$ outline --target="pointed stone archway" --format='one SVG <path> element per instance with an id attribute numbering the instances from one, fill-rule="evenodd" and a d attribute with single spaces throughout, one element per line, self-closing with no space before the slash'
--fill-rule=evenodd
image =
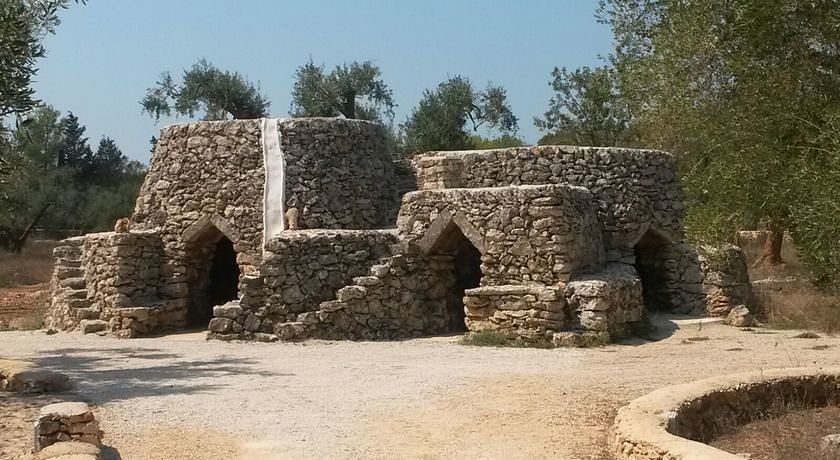
<path id="1" fill-rule="evenodd" d="M 213 307 L 237 298 L 240 269 L 237 263 L 237 254 L 234 246 L 239 240 L 239 234 L 231 224 L 222 217 L 213 215 L 202 217 L 183 232 L 182 236 L 185 243 L 185 257 L 187 268 L 188 299 L 187 316 L 188 325 L 194 327 L 206 327 L 212 316 Z"/>
<path id="2" fill-rule="evenodd" d="M 642 284 L 642 291 L 645 307 L 651 311 L 671 311 L 675 306 L 671 304 L 670 297 L 668 293 L 669 268 L 667 262 L 668 247 L 673 243 L 668 235 L 648 223 L 640 229 L 639 235 L 632 244 L 635 260 L 635 267 Z"/>
<path id="3" fill-rule="evenodd" d="M 430 226 L 427 232 L 418 244 L 423 251 L 431 257 L 451 262 L 451 275 L 454 279 L 447 298 L 448 332 L 466 332 L 464 302 L 464 292 L 468 289 L 479 287 L 482 274 L 481 269 L 481 256 L 484 249 L 483 239 L 475 228 L 460 215 L 444 211 Z"/>

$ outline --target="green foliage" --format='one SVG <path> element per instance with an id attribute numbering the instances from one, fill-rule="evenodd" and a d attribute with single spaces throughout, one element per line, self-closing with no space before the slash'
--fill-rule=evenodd
<path id="1" fill-rule="evenodd" d="M 30 110 L 36 102 L 34 98 L 34 90 L 31 86 L 31 79 L 35 74 L 37 70 L 35 66 L 36 60 L 44 55 L 44 49 L 41 45 L 35 24 L 29 18 L 26 4 L 21 0 L 14 1 L 4 0 L 0 5 L 0 117 L 4 117 L 10 114 L 24 112 Z"/>
<path id="2" fill-rule="evenodd" d="M 518 121 L 507 102 L 506 91 L 501 87 L 490 84 L 484 91 L 476 91 L 470 81 L 463 77 L 457 76 L 440 83 L 435 90 L 425 90 L 418 106 L 413 109 L 411 114 L 402 126 L 407 150 L 412 153 L 425 151 L 466 149 L 473 146 L 467 130 L 468 121 L 473 133 L 483 126 L 497 130 L 502 134 L 514 135 L 518 128 Z"/>
<path id="3" fill-rule="evenodd" d="M 72 113 L 60 120 L 60 113 L 51 107 L 38 107 L 33 112 L 29 122 L 4 136 L 0 145 L 10 172 L 0 178 L 3 186 L 0 190 L 0 246 L 15 251 L 21 250 L 31 229 L 35 227 L 63 230 L 74 229 L 85 231 L 108 229 L 116 218 L 130 214 L 146 168 L 137 162 L 129 162 L 111 139 L 103 138 L 96 153 L 92 152 L 84 136 L 85 128 Z"/>
<path id="4" fill-rule="evenodd" d="M 498 149 L 514 147 L 520 147 L 525 145 L 524 141 L 518 136 L 511 134 L 504 134 L 495 138 L 486 138 L 479 135 L 471 135 L 469 138 L 471 148 L 483 150 L 490 149 Z"/>
<path id="5" fill-rule="evenodd" d="M 296 117 L 332 117 L 341 116 L 351 119 L 360 119 L 380 121 L 389 121 L 393 119 L 393 110 L 395 106 L 391 89 L 387 86 L 381 76 L 381 70 L 370 61 L 346 63 L 327 73 L 323 65 L 318 67 L 311 60 L 296 70 L 290 113 Z"/>
<path id="6" fill-rule="evenodd" d="M 612 61 L 617 72 L 620 91 L 634 117 L 633 128 L 645 145 L 675 152 L 687 190 L 688 229 L 696 239 L 729 239 L 735 230 L 765 223 L 774 231 L 792 230 L 802 255 L 820 276 L 839 275 L 837 260 L 836 197 L 826 196 L 836 178 L 833 148 L 825 149 L 837 135 L 835 117 L 840 108 L 840 3 L 828 0 L 771 0 L 763 2 L 686 2 L 675 0 L 602 0 L 599 17 L 613 28 L 617 45 Z"/>
<path id="7" fill-rule="evenodd" d="M 93 152 L 88 143 L 88 138 L 84 137 L 86 128 L 80 124 L 79 119 L 71 111 L 61 122 L 63 134 L 62 142 L 58 158 L 58 166 L 64 166 L 82 171 L 92 162 Z M 26 134 L 31 137 L 31 133 Z"/>
<path id="8" fill-rule="evenodd" d="M 549 107 L 543 118 L 535 118 L 535 126 L 550 133 L 544 140 L 562 139 L 564 143 L 595 146 L 612 146 L 628 142 L 630 115 L 629 109 L 619 93 L 617 77 L 614 70 L 605 66 L 592 69 L 585 66 L 570 72 L 565 68 L 555 68 L 552 73 L 553 79 L 550 84 L 555 93 L 549 103 Z"/>
<path id="9" fill-rule="evenodd" d="M 148 113 L 158 121 L 162 115 L 170 116 L 174 113 L 191 117 L 200 112 L 204 113 L 203 120 L 223 120 L 231 117 L 235 119 L 253 119 L 267 116 L 270 103 L 260 92 L 259 88 L 237 72 L 222 71 L 203 59 L 184 72 L 182 83 L 177 85 L 169 72 L 164 72 L 154 87 L 147 89 L 147 93 L 141 101 L 142 111 Z"/>
<path id="10" fill-rule="evenodd" d="M 37 73 L 36 61 L 46 53 L 40 42 L 46 33 L 52 33 L 59 22 L 58 11 L 68 6 L 70 0 L 3 0 L 0 4 L 0 118 L 13 114 L 20 115 L 32 109 L 39 102 L 34 97 L 34 90 L 31 86 L 32 77 Z"/>

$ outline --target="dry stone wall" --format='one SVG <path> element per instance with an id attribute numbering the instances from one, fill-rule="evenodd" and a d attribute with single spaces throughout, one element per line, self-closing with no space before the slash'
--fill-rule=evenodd
<path id="1" fill-rule="evenodd" d="M 713 316 L 726 317 L 734 307 L 743 305 L 749 308 L 754 305 L 753 296 L 746 263 L 746 257 L 744 251 L 737 246 L 729 244 L 718 246 L 700 246 L 697 250 L 703 276 L 702 286 L 706 297 L 707 313 Z"/>
<path id="2" fill-rule="evenodd" d="M 141 189 L 131 221 L 134 232 L 97 243 L 94 236 L 89 242 L 91 253 L 104 262 L 93 267 L 90 296 L 80 294 L 86 284 L 77 280 L 64 282 L 77 286 L 70 288 L 55 282 L 54 297 L 62 296 L 63 311 L 57 306 L 50 322 L 63 329 L 78 328 L 81 321 L 107 321 L 109 331 L 131 331 L 132 336 L 158 326 L 182 326 L 188 310 L 204 309 L 207 301 L 208 279 L 219 240 L 226 238 L 232 243 L 239 272 L 246 275 L 258 274 L 263 254 L 263 212 L 265 169 L 263 156 L 261 120 L 234 120 L 173 125 L 162 129 L 146 179 Z M 315 119 L 280 119 L 278 124 L 285 163 L 285 207 L 296 211 L 298 228 L 332 228 L 363 229 L 381 227 L 395 210 L 396 194 L 392 160 L 386 149 L 383 128 L 365 120 Z M 154 274 L 141 267 L 131 272 L 131 256 L 123 251 L 153 251 L 159 255 Z M 124 300 L 116 295 L 142 297 L 144 303 L 154 304 L 154 309 L 131 312 L 124 306 L 110 307 L 111 302 Z M 117 286 L 105 286 L 115 276 L 111 271 L 141 287 L 127 294 L 128 283 Z M 81 254 L 74 254 L 74 261 L 58 265 L 67 273 L 79 270 Z M 69 310 L 69 304 L 79 307 L 86 302 L 96 306 L 98 311 Z M 90 333 L 102 329 L 101 323 L 90 323 L 81 328 Z M 156 237 L 148 241 L 136 236 L 140 232 L 156 232 Z M 112 249 L 119 252 L 116 260 L 104 254 Z M 146 258 L 145 253 L 137 256 L 136 261 Z M 62 278 L 81 278 L 67 275 Z"/>
<path id="3" fill-rule="evenodd" d="M 58 443 L 79 443 L 88 444 L 94 447 L 81 456 L 72 458 L 99 458 L 99 450 L 102 434 L 93 412 L 87 404 L 80 402 L 65 402 L 47 405 L 43 407 L 35 424 L 35 453 Z M 38 458 L 51 458 L 41 454 Z"/>
<path id="4" fill-rule="evenodd" d="M 246 336 L 253 334 L 277 334 L 287 338 L 292 335 L 289 331 L 312 323 L 321 302 L 334 299 L 338 290 L 351 283 L 354 277 L 366 275 L 370 267 L 389 254 L 390 246 L 398 241 L 394 232 L 355 230 L 302 230 L 285 232 L 267 243 L 260 270 L 259 275 L 245 277 L 240 284 L 241 300 L 216 307 L 210 325 L 210 331 L 220 335 Z"/>
<path id="5" fill-rule="evenodd" d="M 132 337 L 158 331 L 162 327 L 182 327 L 185 319 L 184 300 L 168 292 L 161 276 L 160 270 L 164 263 L 163 247 L 158 234 L 149 230 L 121 233 L 95 233 L 67 240 L 55 250 L 57 261 L 52 283 L 53 291 L 50 310 L 47 316 L 47 326 L 65 330 L 81 329 L 85 333 L 106 331 L 122 337 Z"/>
<path id="6" fill-rule="evenodd" d="M 645 307 L 643 297 L 641 280 L 633 266 L 614 262 L 598 273 L 582 275 L 569 282 L 566 286 L 564 294 L 569 307 L 569 315 L 570 321 L 566 329 L 606 334 L 611 339 L 627 336 L 632 330 L 644 321 Z"/>
<path id="7" fill-rule="evenodd" d="M 472 187 L 496 187 L 512 185 L 567 184 L 584 187 L 591 191 L 598 203 L 598 216 L 603 227 L 607 249 L 631 248 L 649 226 L 655 228 L 674 243 L 682 240 L 684 207 L 682 200 L 683 194 L 675 169 L 671 155 L 660 151 L 610 148 L 555 146 L 536 146 L 495 150 L 452 152 L 432 152 L 421 155 L 414 160 L 420 189 Z M 610 260 L 618 261 L 622 254 L 608 252 Z"/>
<path id="8" fill-rule="evenodd" d="M 565 329 L 567 317 L 567 307 L 562 288 L 533 285 L 504 285 L 480 287 L 466 290 L 464 298 L 467 328 L 472 332 L 491 331 L 499 332 L 508 338 L 529 341 L 541 341 L 550 340 L 552 333 Z"/>
<path id="9" fill-rule="evenodd" d="M 353 283 L 338 290 L 336 299 L 322 303 L 307 325 L 309 336 L 331 339 L 378 340 L 394 340 L 464 330 L 463 312 L 453 298 L 452 288 L 455 283 L 452 258 L 444 256 L 428 256 L 421 253 L 414 247 L 384 259 L 372 267 L 367 275 L 354 278 Z"/>
<path id="10" fill-rule="evenodd" d="M 550 285 L 568 280 L 573 272 L 593 269 L 603 263 L 604 257 L 600 226 L 596 218 L 595 203 L 591 194 L 583 188 L 564 185 L 547 185 L 497 188 L 427 190 L 410 193 L 404 197 L 397 224 L 400 235 L 405 241 L 419 244 L 429 250 L 452 224 L 456 225 L 481 253 L 481 286 L 536 283 Z"/>
<path id="11" fill-rule="evenodd" d="M 286 163 L 286 207 L 299 209 L 302 228 L 315 229 L 374 229 L 386 226 L 394 208 L 398 205 L 393 161 L 387 149 L 384 127 L 371 122 L 330 118 L 294 118 L 280 121 L 281 141 Z"/>

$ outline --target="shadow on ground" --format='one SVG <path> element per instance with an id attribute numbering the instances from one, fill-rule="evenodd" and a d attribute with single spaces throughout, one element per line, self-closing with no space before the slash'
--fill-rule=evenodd
<path id="1" fill-rule="evenodd" d="M 258 370 L 253 359 L 224 357 L 196 360 L 177 353 L 150 348 L 139 348 L 123 347 L 102 349 L 68 348 L 51 350 L 47 354 L 31 359 L 39 366 L 63 372 L 70 377 L 74 392 L 97 404 L 141 397 L 199 393 L 222 389 L 227 385 L 221 383 L 207 383 L 208 379 L 233 375 L 248 375 L 268 377 L 287 377 L 295 375 Z"/>
<path id="2" fill-rule="evenodd" d="M 649 330 L 637 337 L 631 337 L 617 342 L 617 344 L 635 346 L 663 340 L 671 337 L 679 330 L 689 327 L 701 330 L 704 324 L 708 324 L 717 319 L 695 315 L 649 314 Z"/>

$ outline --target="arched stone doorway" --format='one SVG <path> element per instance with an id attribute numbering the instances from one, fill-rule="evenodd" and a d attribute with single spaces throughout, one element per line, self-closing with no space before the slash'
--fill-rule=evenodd
<path id="1" fill-rule="evenodd" d="M 431 257 L 451 263 L 447 264 L 452 267 L 450 276 L 455 279 L 449 291 L 447 299 L 448 332 L 466 332 L 464 297 L 465 290 L 478 287 L 482 276 L 481 263 L 480 239 L 476 238 L 476 231 L 471 225 L 459 216 L 453 216 L 448 213 L 444 213 L 432 224 L 424 237 L 419 243 L 420 247 Z M 479 243 L 478 248 L 474 241 Z"/>
<path id="2" fill-rule="evenodd" d="M 235 233 L 231 231 L 228 223 L 219 218 L 202 218 L 185 232 L 187 275 L 189 291 L 187 315 L 187 324 L 191 327 L 206 327 L 213 315 L 213 307 L 237 299 L 240 270 L 236 260 L 237 254 L 234 245 Z M 228 231 L 223 232 L 220 227 Z"/>
<path id="3" fill-rule="evenodd" d="M 635 267 L 641 280 L 644 303 L 648 310 L 665 312 L 673 309 L 668 292 L 669 269 L 666 256 L 668 247 L 671 243 L 669 239 L 653 228 L 649 226 L 633 247 L 635 258 Z"/>

